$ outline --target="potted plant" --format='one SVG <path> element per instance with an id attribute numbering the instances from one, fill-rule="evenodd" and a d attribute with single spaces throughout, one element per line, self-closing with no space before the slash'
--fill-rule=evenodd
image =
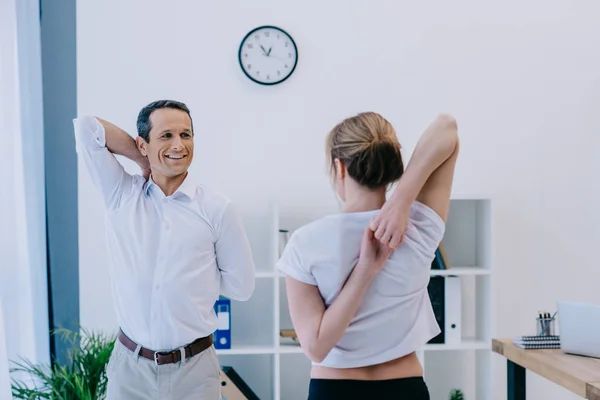
<path id="1" fill-rule="evenodd" d="M 449 400 L 464 400 L 464 396 L 461 390 L 457 389 L 453 389 L 450 393 Z"/>
<path id="2" fill-rule="evenodd" d="M 106 368 L 115 343 L 115 338 L 98 333 L 89 333 L 83 329 L 81 333 L 62 329 L 56 331 L 55 334 L 60 334 L 65 342 L 69 343 L 71 347 L 68 354 L 68 360 L 63 366 L 55 362 L 52 366 L 36 365 L 28 360 L 18 363 L 13 363 L 17 366 L 11 369 L 11 373 L 28 375 L 31 380 L 28 384 L 21 379 L 13 378 L 12 387 L 13 398 L 17 399 L 38 400 L 44 399 L 55 400 L 67 399 L 72 400 L 96 400 L 105 398 L 107 381 Z"/>

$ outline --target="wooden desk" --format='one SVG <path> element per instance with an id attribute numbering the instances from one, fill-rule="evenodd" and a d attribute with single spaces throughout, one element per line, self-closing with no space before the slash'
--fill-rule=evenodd
<path id="1" fill-rule="evenodd" d="M 514 345 L 512 339 L 494 339 L 492 343 L 493 351 L 507 358 L 507 368 L 508 400 L 525 400 L 525 373 L 527 369 L 559 385 L 584 398 L 591 400 L 600 400 L 600 359 L 564 354 L 561 349 L 538 350 L 525 350 Z"/>

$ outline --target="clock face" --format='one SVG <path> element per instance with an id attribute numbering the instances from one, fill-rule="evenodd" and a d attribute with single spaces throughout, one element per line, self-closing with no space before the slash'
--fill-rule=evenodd
<path id="1" fill-rule="evenodd" d="M 298 54 L 296 45 L 294 41 L 288 33 L 281 29 L 273 26 L 261 26 L 250 31 L 241 42 L 238 56 L 240 65 L 247 77 L 257 83 L 267 85 L 272 85 L 280 83 L 284 81 L 292 74 L 296 67 L 298 59 Z"/>

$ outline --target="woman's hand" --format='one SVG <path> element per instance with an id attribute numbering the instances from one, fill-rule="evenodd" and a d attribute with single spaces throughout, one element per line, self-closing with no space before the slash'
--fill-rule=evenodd
<path id="1" fill-rule="evenodd" d="M 391 249 L 396 249 L 402 243 L 409 220 L 410 216 L 410 203 L 404 203 L 390 199 L 384 205 L 380 213 L 371 220 L 370 227 L 374 233 L 375 238 L 379 240 L 383 244 L 387 245 Z"/>
<path id="2" fill-rule="evenodd" d="M 360 252 L 358 263 L 356 267 L 360 272 L 375 275 L 381 270 L 394 250 L 387 244 L 382 243 L 381 241 L 375 238 L 373 230 L 369 227 L 367 227 L 364 232 Z"/>
<path id="3" fill-rule="evenodd" d="M 393 251 L 390 247 L 376 239 L 372 230 L 368 226 L 364 233 L 361 246 L 359 260 L 337 297 L 327 308 L 318 287 L 297 280 L 289 276 L 286 277 L 287 296 L 292 323 L 295 328 L 302 347 L 307 355 L 312 361 L 319 362 L 323 361 L 328 354 L 345 333 L 363 301 L 365 295 L 373 280 L 381 270 Z"/>

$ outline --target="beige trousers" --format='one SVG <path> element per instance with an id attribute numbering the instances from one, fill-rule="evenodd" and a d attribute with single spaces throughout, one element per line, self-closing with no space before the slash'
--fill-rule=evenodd
<path id="1" fill-rule="evenodd" d="M 176 364 L 169 364 L 157 366 L 153 361 L 138 356 L 139 348 L 134 352 L 130 351 L 117 340 L 107 368 L 108 385 L 107 392 L 107 400 L 149 400 L 153 399 L 168 400 L 220 400 L 220 366 L 213 345 L 201 353 Z"/>

